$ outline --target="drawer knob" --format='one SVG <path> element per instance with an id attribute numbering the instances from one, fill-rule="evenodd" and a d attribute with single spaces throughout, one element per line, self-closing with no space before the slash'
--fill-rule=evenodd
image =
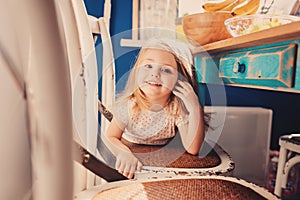
<path id="1" fill-rule="evenodd" d="M 237 63 L 233 68 L 233 72 L 236 73 L 244 73 L 245 71 L 246 65 L 242 63 L 238 62 Z"/>

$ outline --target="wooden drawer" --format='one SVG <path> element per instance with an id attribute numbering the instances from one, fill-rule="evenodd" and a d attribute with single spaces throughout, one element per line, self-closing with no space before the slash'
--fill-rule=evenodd
<path id="1" fill-rule="evenodd" d="M 295 66 L 296 56 L 296 50 L 297 44 L 292 43 L 292 44 L 274 47 L 251 50 L 235 53 L 229 53 L 221 56 L 219 62 L 219 77 L 223 79 L 224 83 L 230 84 L 232 83 L 239 84 L 254 85 L 276 87 L 293 87 L 294 79 Z"/>

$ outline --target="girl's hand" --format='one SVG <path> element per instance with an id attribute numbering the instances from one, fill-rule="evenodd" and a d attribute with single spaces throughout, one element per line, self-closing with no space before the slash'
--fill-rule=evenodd
<path id="1" fill-rule="evenodd" d="M 119 152 L 116 158 L 116 170 L 120 173 L 127 177 L 127 178 L 132 179 L 134 174 L 136 170 L 140 171 L 142 168 L 142 163 L 132 154 L 134 153 L 129 152 L 121 151 L 123 152 Z"/>
<path id="2" fill-rule="evenodd" d="M 185 82 L 178 80 L 178 85 L 176 85 L 173 91 L 173 93 L 177 96 L 183 101 L 188 112 L 190 112 L 194 110 L 200 106 L 198 97 L 194 91 L 192 86 L 187 82 L 185 80 Z"/>

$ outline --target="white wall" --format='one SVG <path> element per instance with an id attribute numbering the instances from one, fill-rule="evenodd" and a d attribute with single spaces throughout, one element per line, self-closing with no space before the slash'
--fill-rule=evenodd
<path id="1" fill-rule="evenodd" d="M 203 8 L 202 10 L 202 4 L 206 1 L 204 0 L 178 0 L 179 4 L 178 9 L 178 17 L 181 17 L 186 14 L 191 14 L 204 12 Z"/>

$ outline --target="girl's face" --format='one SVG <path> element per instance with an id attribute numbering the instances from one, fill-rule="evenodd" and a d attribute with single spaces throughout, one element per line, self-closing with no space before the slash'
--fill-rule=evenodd
<path id="1" fill-rule="evenodd" d="M 137 67 L 137 82 L 140 89 L 149 97 L 168 97 L 171 93 L 177 81 L 178 77 L 177 65 L 174 56 L 170 53 L 166 51 L 157 49 L 146 49 L 140 56 L 139 62 Z"/>

